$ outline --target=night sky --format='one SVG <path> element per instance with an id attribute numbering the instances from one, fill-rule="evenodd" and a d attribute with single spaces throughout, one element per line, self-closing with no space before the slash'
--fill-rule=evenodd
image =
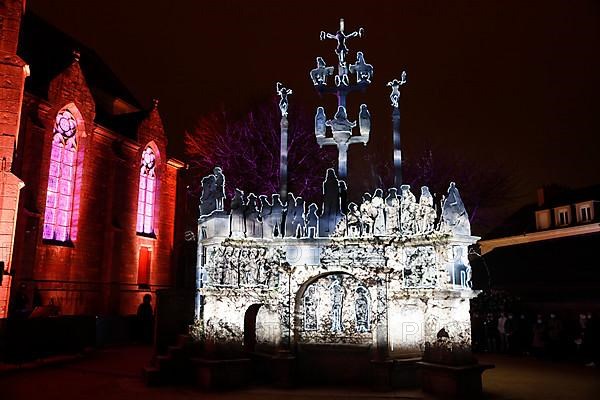
<path id="1" fill-rule="evenodd" d="M 501 164 L 515 180 L 515 193 L 521 203 L 535 198 L 535 187 L 552 183 L 577 187 L 600 182 L 600 119 L 598 95 L 600 91 L 600 3 L 596 1 L 370 1 L 361 2 L 317 1 L 174 1 L 108 0 L 91 2 L 28 0 L 28 8 L 97 52 L 143 104 L 150 106 L 152 97 L 160 97 L 160 107 L 168 134 L 171 154 L 182 157 L 184 132 L 202 115 L 225 104 L 240 109 L 274 94 L 276 80 L 295 90 L 290 99 L 290 112 L 300 105 L 312 112 L 317 105 L 323 104 L 330 115 L 334 111 L 335 97 L 319 99 L 307 74 L 315 66 L 315 56 L 323 56 L 329 65 L 336 65 L 335 41 L 319 41 L 319 31 L 336 32 L 340 16 L 345 19 L 347 33 L 364 26 L 366 36 L 348 40 L 349 60 L 354 61 L 356 51 L 364 51 L 366 61 L 375 67 L 374 81 L 366 95 L 353 95 L 349 100 L 349 116 L 355 120 L 360 102 L 368 103 L 374 123 L 369 146 L 352 149 L 349 156 L 350 176 L 361 166 L 359 160 L 368 152 L 391 158 L 391 116 L 386 83 L 406 69 L 409 77 L 401 98 L 403 152 L 406 158 L 431 145 L 479 162 L 483 171 L 488 163 Z"/>

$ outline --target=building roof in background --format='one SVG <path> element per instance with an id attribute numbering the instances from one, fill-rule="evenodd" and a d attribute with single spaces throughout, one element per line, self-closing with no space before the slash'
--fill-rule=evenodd
<path id="1" fill-rule="evenodd" d="M 25 91 L 47 100 L 50 81 L 73 62 L 73 51 L 77 51 L 81 54 L 79 63 L 96 104 L 96 123 L 132 139 L 136 139 L 137 127 L 148 112 L 142 111 L 142 107 L 135 97 L 106 64 L 93 50 L 59 30 L 28 10 L 23 17 L 20 35 L 18 54 L 30 65 L 31 75 L 26 81 Z"/>
<path id="2" fill-rule="evenodd" d="M 484 240 L 494 239 L 528 233 L 537 232 L 536 225 L 535 212 L 539 210 L 549 209 L 560 206 L 571 205 L 582 202 L 592 200 L 600 201 L 600 184 L 575 189 L 571 189 L 553 185 L 544 187 L 544 201 L 541 206 L 535 203 L 529 204 L 524 206 L 510 216 L 500 225 L 489 232 L 484 238 Z"/>

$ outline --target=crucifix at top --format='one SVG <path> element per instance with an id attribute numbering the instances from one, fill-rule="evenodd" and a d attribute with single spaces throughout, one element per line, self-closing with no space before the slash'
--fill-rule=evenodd
<path id="1" fill-rule="evenodd" d="M 344 33 L 344 21 L 343 17 L 340 21 L 340 28 L 335 34 L 327 33 L 321 30 L 320 37 L 321 40 L 328 39 L 333 39 L 337 40 L 337 47 L 335 51 L 338 56 L 339 62 L 338 76 L 336 76 L 336 85 L 340 86 L 339 80 L 341 80 L 343 84 L 348 85 L 348 81 L 346 61 L 346 56 L 349 50 L 346 45 L 346 39 L 356 37 L 362 37 L 365 29 L 362 28 L 349 34 Z"/>
<path id="2" fill-rule="evenodd" d="M 361 37 L 365 31 L 361 28 L 357 31 L 348 34 L 344 32 L 344 20 L 340 18 L 340 29 L 334 34 L 321 31 L 320 40 L 333 39 L 337 40 L 337 46 L 335 52 L 338 57 L 338 71 L 335 77 L 335 87 L 327 87 L 327 77 L 333 74 L 334 68 L 327 65 L 322 57 L 317 57 L 317 67 L 309 72 L 314 85 L 320 93 L 331 93 L 336 95 L 338 100 L 338 107 L 332 119 L 327 119 L 324 107 L 318 107 L 315 117 L 315 133 L 317 142 L 321 147 L 325 145 L 336 145 L 338 149 L 338 175 L 339 179 L 345 179 L 347 174 L 347 153 L 349 145 L 356 143 L 367 144 L 369 139 L 371 120 L 366 104 L 360 106 L 358 118 L 359 134 L 355 135 L 351 132 L 358 122 L 348 120 L 346 105 L 346 98 L 349 93 L 356 90 L 364 91 L 371 82 L 373 71 L 373 66 L 365 62 L 363 53 L 359 51 L 356 55 L 356 62 L 348 66 L 347 58 L 349 51 L 346 45 L 346 38 Z M 356 82 L 350 82 L 349 73 L 356 74 Z M 327 136 L 327 127 L 331 128 L 331 136 Z"/>

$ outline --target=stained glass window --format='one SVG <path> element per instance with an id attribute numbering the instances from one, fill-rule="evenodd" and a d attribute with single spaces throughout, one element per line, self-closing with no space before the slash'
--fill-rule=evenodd
<path id="1" fill-rule="evenodd" d="M 156 157 L 154 152 L 150 146 L 147 146 L 142 155 L 140 171 L 140 176 L 138 196 L 137 229 L 137 233 L 150 234 L 154 234 L 153 224 L 153 220 L 155 205 L 156 179 L 155 169 L 156 163 Z"/>
<path id="2" fill-rule="evenodd" d="M 58 113 L 55 121 L 51 151 L 43 233 L 43 239 L 65 242 L 70 239 L 76 165 L 77 153 L 77 142 L 76 138 L 77 122 L 71 111 L 65 109 Z"/>

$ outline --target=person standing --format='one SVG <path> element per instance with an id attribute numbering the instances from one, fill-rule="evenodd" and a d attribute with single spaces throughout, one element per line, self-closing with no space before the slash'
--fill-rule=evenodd
<path id="1" fill-rule="evenodd" d="M 137 315 L 138 328 L 139 330 L 138 337 L 141 342 L 145 344 L 151 344 L 153 337 L 153 329 L 154 315 L 152 305 L 151 306 L 152 296 L 149 294 L 145 294 L 143 298 L 143 302 L 138 306 Z"/>
<path id="2" fill-rule="evenodd" d="M 506 332 L 506 325 L 507 319 L 506 315 L 503 311 L 498 318 L 497 322 L 497 326 L 498 336 L 500 340 L 500 352 L 506 352 L 508 347 L 507 341 L 508 341 L 507 335 Z"/>

